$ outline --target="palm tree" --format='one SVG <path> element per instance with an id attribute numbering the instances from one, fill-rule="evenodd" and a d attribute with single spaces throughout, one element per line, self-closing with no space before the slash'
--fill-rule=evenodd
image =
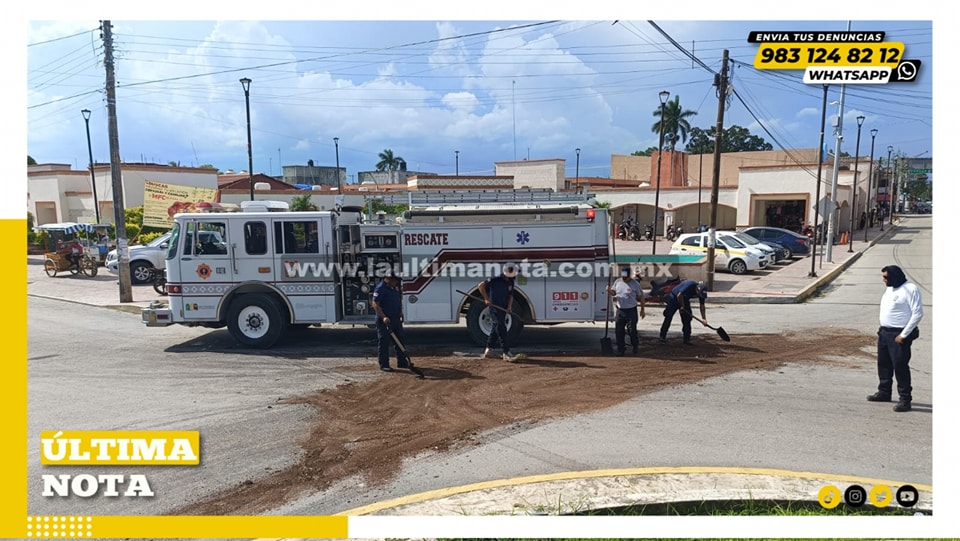
<path id="1" fill-rule="evenodd" d="M 663 129 L 664 139 L 668 144 L 671 159 L 670 176 L 670 186 L 674 185 L 674 179 L 678 156 L 673 152 L 679 139 L 686 142 L 691 127 L 686 118 L 695 116 L 698 112 L 683 109 L 680 104 L 680 96 L 678 95 L 671 101 L 667 101 L 663 106 L 656 109 L 653 114 L 658 120 L 652 127 L 652 132 L 661 133 L 661 123 L 663 123 Z M 681 170 L 681 181 L 686 177 Z"/>
<path id="2" fill-rule="evenodd" d="M 394 155 L 392 149 L 386 149 L 377 156 L 381 159 L 376 165 L 376 171 L 395 171 L 401 168 L 401 164 L 406 163 L 402 157 Z"/>
<path id="3" fill-rule="evenodd" d="M 659 120 L 652 125 L 652 131 L 659 134 L 661 127 L 661 121 L 664 122 L 664 128 L 665 140 L 669 142 L 670 151 L 674 150 L 678 139 L 682 142 L 686 142 L 691 127 L 687 118 L 697 115 L 697 111 L 685 110 L 680 105 L 680 96 L 678 95 L 673 100 L 666 102 L 662 108 L 658 107 L 652 114 Z M 664 118 L 660 119 L 662 110 Z"/>

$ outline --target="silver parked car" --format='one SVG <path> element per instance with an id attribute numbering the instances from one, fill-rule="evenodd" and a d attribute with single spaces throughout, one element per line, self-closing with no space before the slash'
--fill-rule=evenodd
<path id="1" fill-rule="evenodd" d="M 165 233 L 145 245 L 130 246 L 128 251 L 130 266 L 131 283 L 136 284 L 143 284 L 148 282 L 152 276 L 151 269 L 165 269 L 165 258 L 171 234 Z M 117 250 L 112 250 L 107 255 L 105 266 L 110 273 L 119 274 L 118 263 L 119 265 Z"/>

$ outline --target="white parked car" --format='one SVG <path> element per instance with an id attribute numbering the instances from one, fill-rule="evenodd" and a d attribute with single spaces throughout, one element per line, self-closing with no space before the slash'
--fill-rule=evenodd
<path id="1" fill-rule="evenodd" d="M 160 269 L 165 269 L 165 259 L 171 233 L 166 233 L 145 245 L 138 245 L 129 247 L 130 272 L 132 284 L 142 284 L 148 282 L 150 277 L 149 269 L 153 268 Z M 118 255 L 117 250 L 112 250 L 107 255 L 105 266 L 110 273 L 119 274 L 118 265 Z"/>
<path id="2" fill-rule="evenodd" d="M 716 233 L 718 237 L 722 236 L 725 238 L 729 236 L 735 237 L 746 246 L 757 249 L 765 253 L 770 264 L 774 264 L 778 262 L 777 251 L 775 247 L 769 245 L 750 235 L 741 232 L 725 231 L 717 231 Z"/>
<path id="3" fill-rule="evenodd" d="M 769 262 L 769 258 L 762 252 L 754 248 L 747 246 L 735 237 L 729 236 L 721 236 L 718 231 L 714 252 L 715 256 L 715 265 L 717 269 L 726 269 L 735 274 L 743 274 L 748 272 L 765 268 Z M 708 255 L 709 232 L 683 234 L 675 241 L 671 248 L 670 254 L 679 255 Z"/>

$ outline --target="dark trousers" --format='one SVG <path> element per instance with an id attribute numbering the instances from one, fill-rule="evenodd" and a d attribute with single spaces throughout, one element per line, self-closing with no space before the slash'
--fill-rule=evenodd
<path id="1" fill-rule="evenodd" d="M 625 342 L 626 334 L 629 334 L 632 347 L 636 350 L 639 345 L 639 340 L 637 331 L 638 315 L 638 311 L 637 307 L 623 309 L 623 308 L 618 309 L 616 317 L 615 332 L 618 351 L 622 353 L 625 351 Z"/>
<path id="2" fill-rule="evenodd" d="M 898 392 L 900 400 L 910 402 L 912 397 L 911 374 L 909 364 L 911 357 L 911 346 L 912 340 L 908 339 L 899 344 L 894 340 L 902 331 L 880 327 L 878 334 L 878 343 L 877 364 L 879 381 L 878 390 L 882 395 L 891 396 L 894 376 L 896 379 Z"/>
<path id="3" fill-rule="evenodd" d="M 407 358 L 393 340 L 390 334 L 391 328 L 402 343 L 403 337 L 403 325 L 398 318 L 391 318 L 391 322 L 390 327 L 379 318 L 376 324 L 378 344 L 378 360 L 380 368 L 389 367 L 389 347 L 393 344 L 397 360 L 398 367 L 403 367 L 407 366 Z"/>
<path id="4" fill-rule="evenodd" d="M 682 326 L 683 339 L 686 341 L 690 340 L 692 331 L 691 325 L 692 319 L 692 314 L 689 299 L 682 295 L 678 299 L 675 295 L 668 296 L 666 308 L 664 311 L 664 320 L 661 326 L 659 337 L 665 339 L 673 319 L 675 313 L 682 308 L 680 315 Z"/>
<path id="5" fill-rule="evenodd" d="M 491 306 L 488 310 L 493 326 L 492 333 L 488 336 L 486 348 L 494 348 L 499 340 L 503 353 L 509 354 L 510 350 L 508 342 L 508 332 L 506 322 L 507 313 L 497 308 Z"/>

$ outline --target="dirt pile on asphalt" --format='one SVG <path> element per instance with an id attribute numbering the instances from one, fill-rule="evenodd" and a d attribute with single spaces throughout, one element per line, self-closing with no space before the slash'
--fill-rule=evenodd
<path id="1" fill-rule="evenodd" d="M 774 369 L 786 363 L 822 362 L 828 356 L 861 354 L 868 363 L 872 358 L 860 350 L 875 343 L 875 336 L 832 330 L 785 335 L 736 335 L 729 344 L 714 335 L 695 338 L 693 346 L 683 346 L 678 338 L 665 345 L 644 343 L 638 356 L 611 357 L 564 354 L 537 354 L 512 364 L 499 360 L 417 353 L 413 360 L 426 374 L 424 381 L 401 369 L 369 381 L 348 384 L 287 402 L 313 404 L 318 414 L 312 430 L 304 443 L 305 456 L 299 464 L 261 479 L 250 480 L 206 500 L 174 511 L 183 515 L 252 515 L 273 509 L 305 493 L 325 488 L 337 481 L 360 473 L 372 484 L 385 481 L 398 472 L 403 458 L 425 451 L 482 443 L 482 433 L 493 428 L 520 423 L 527 425 L 548 419 L 600 410 L 666 386 L 686 384 L 737 371 Z"/>

